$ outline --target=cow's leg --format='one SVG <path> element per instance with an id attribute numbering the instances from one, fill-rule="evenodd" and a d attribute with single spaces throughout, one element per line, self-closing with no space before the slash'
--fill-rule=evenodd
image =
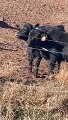
<path id="1" fill-rule="evenodd" d="M 50 61 L 48 61 L 48 75 L 50 75 L 50 73 L 55 73 L 53 71 L 54 67 L 54 63 L 53 63 Z"/>
<path id="2" fill-rule="evenodd" d="M 28 72 L 31 73 L 32 72 L 32 68 L 33 58 L 32 49 L 30 47 L 27 52 L 28 52 Z"/>
<path id="3" fill-rule="evenodd" d="M 56 59 L 55 55 L 51 54 L 50 56 L 50 60 L 48 62 L 48 75 L 50 75 L 50 73 L 55 73 L 53 71 L 55 66 L 56 60 Z"/>
<path id="4" fill-rule="evenodd" d="M 29 61 L 28 66 L 28 72 L 31 73 L 32 72 L 32 68 L 33 58 L 32 57 L 28 57 L 28 63 Z"/>
<path id="5" fill-rule="evenodd" d="M 37 57 L 35 60 L 35 64 L 34 75 L 36 78 L 38 75 L 38 70 L 40 63 L 40 62 L 42 58 L 41 57 Z"/>
<path id="6" fill-rule="evenodd" d="M 59 72 L 61 61 L 57 61 L 56 68 L 56 69 L 55 73 L 59 73 Z"/>

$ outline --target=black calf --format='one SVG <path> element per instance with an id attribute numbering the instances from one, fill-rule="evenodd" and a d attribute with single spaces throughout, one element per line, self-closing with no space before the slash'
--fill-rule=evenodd
<path id="1" fill-rule="evenodd" d="M 38 68 L 40 64 L 41 59 L 43 58 L 47 60 L 48 60 L 48 73 L 49 75 L 52 71 L 53 73 L 53 70 L 55 66 L 56 60 L 58 64 L 58 66 L 59 66 L 61 62 L 61 59 L 58 58 L 60 58 L 60 54 L 56 53 L 57 52 L 62 52 L 62 48 L 63 50 L 64 46 L 59 44 L 58 43 L 46 40 L 47 41 L 42 42 L 40 38 L 39 40 L 40 36 L 40 32 L 38 30 L 34 30 L 34 29 L 29 33 L 29 37 L 27 41 L 29 49 L 28 47 L 28 54 L 29 68 L 29 72 L 32 72 L 32 63 L 35 58 L 35 67 L 34 74 L 36 78 L 38 74 Z M 42 49 L 40 48 L 44 48 L 48 50 L 49 51 L 42 50 L 44 49 L 40 50 L 38 49 Z M 35 37 L 36 35 L 36 39 Z"/>
<path id="2" fill-rule="evenodd" d="M 67 47 L 63 45 L 57 44 L 59 43 L 49 41 L 47 40 L 43 42 L 41 40 L 42 30 L 41 32 L 42 28 L 40 31 L 34 27 L 33 26 L 29 24 L 28 26 L 27 24 L 25 28 L 24 26 L 21 30 L 23 31 L 20 31 L 17 35 L 17 37 L 23 39 L 27 41 L 28 45 L 28 52 L 27 50 L 28 54 L 29 68 L 29 72 L 32 72 L 32 65 L 34 58 L 35 60 L 35 65 L 34 74 L 36 78 L 38 74 L 38 67 L 39 69 L 40 62 L 42 58 L 42 57 L 47 60 L 48 60 L 48 73 L 51 74 L 49 73 L 53 72 L 55 65 L 56 61 L 58 64 L 58 70 L 60 65 L 60 64 L 63 59 L 64 61 L 64 57 L 60 54 L 59 54 L 55 52 L 60 52 L 64 51 L 62 52 L 66 51 Z M 60 30 L 60 31 L 64 31 L 64 27 L 61 25 L 58 26 L 54 28 L 56 28 Z M 50 30 L 54 29 L 50 27 L 48 28 L 47 26 L 47 30 L 48 32 L 46 33 L 50 32 Z M 40 48 L 44 48 L 49 50 L 47 51 L 46 51 L 42 49 L 43 50 L 39 50 Z M 38 28 L 39 25 L 37 25 L 36 28 Z M 27 36 L 26 38 L 23 36 Z M 30 26 L 32 27 L 27 27 Z"/>

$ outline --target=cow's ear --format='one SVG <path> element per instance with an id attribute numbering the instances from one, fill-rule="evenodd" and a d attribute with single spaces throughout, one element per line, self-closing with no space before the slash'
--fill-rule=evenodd
<path id="1" fill-rule="evenodd" d="M 46 41 L 47 39 L 47 34 L 46 36 L 45 34 L 41 36 L 41 41 Z"/>
<path id="2" fill-rule="evenodd" d="M 33 27 L 39 27 L 41 25 L 38 23 Z"/>

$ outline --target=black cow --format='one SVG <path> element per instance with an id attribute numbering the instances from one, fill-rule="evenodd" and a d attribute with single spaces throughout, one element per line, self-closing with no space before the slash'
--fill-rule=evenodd
<path id="1" fill-rule="evenodd" d="M 35 65 L 34 74 L 36 78 L 38 74 L 38 70 L 40 63 L 41 59 L 43 58 L 47 60 L 48 60 L 48 74 L 53 73 L 53 71 L 56 63 L 57 61 L 58 65 L 57 71 L 59 68 L 60 64 L 62 60 L 63 59 L 61 54 L 60 53 L 58 54 L 57 52 L 62 52 L 62 51 L 64 47 L 64 46 L 57 43 L 58 42 L 48 41 L 50 40 L 40 41 L 42 40 L 38 38 L 40 38 L 40 32 L 38 30 L 34 29 L 29 33 L 28 41 L 27 39 L 28 47 L 28 54 L 29 68 L 29 72 L 32 72 L 32 65 L 34 58 L 35 60 Z M 35 37 L 36 35 L 36 39 Z"/>
<path id="2" fill-rule="evenodd" d="M 39 37 L 40 33 L 38 31 L 34 30 L 33 30 L 29 33 L 29 37 L 27 41 L 29 49 L 28 47 L 28 54 L 29 66 L 29 70 L 31 73 L 32 69 L 32 63 L 35 58 L 35 65 L 34 74 L 36 78 L 38 74 L 38 68 L 40 64 L 41 59 L 43 58 L 47 60 L 48 60 L 48 74 L 55 72 L 53 71 L 56 63 L 56 61 L 58 66 L 57 67 L 57 72 L 58 72 L 60 65 L 62 61 L 67 61 L 68 63 L 68 45 L 63 43 L 62 45 L 57 42 L 51 41 L 53 40 L 48 40 L 48 39 L 44 41 L 42 41 L 37 37 Z M 33 33 L 33 31 L 35 36 L 35 34 L 38 35 L 36 38 L 32 37 L 31 37 Z M 36 49 L 33 49 L 34 48 Z"/>
<path id="3" fill-rule="evenodd" d="M 18 38 L 22 38 L 22 40 L 24 36 L 26 35 L 28 36 L 27 39 L 24 38 L 25 41 L 26 39 L 28 44 L 28 54 L 29 68 L 29 72 L 32 72 L 32 63 L 35 58 L 35 67 L 34 74 L 37 78 L 38 73 L 38 69 L 40 62 L 43 56 L 44 58 L 49 60 L 48 69 L 49 67 L 49 75 L 53 70 L 56 62 L 57 60 L 58 66 L 59 66 L 61 62 L 62 58 L 61 60 L 62 56 L 59 54 L 50 52 L 52 51 L 56 51 L 55 52 L 59 51 L 61 52 L 64 47 L 64 46 L 57 43 L 47 41 L 43 42 L 39 40 L 41 40 L 41 36 L 43 32 L 43 30 L 38 31 L 40 30 L 38 30 L 39 26 L 39 25 L 34 26 L 36 27 L 31 26 L 33 27 L 27 27 L 31 25 L 30 24 L 27 24 L 29 25 L 25 25 L 27 26 L 22 28 L 24 29 L 20 29 L 23 31 L 20 31 L 17 35 Z M 60 26 L 55 26 L 55 28 L 59 28 L 60 32 L 61 31 L 65 30 L 63 28 L 63 26 L 59 25 Z M 43 51 L 41 50 L 40 52 L 39 48 L 43 47 L 41 48 L 46 48 L 50 51 Z M 48 32 L 53 28 L 46 26 L 48 30 Z M 61 59 L 60 57 L 61 56 Z"/>

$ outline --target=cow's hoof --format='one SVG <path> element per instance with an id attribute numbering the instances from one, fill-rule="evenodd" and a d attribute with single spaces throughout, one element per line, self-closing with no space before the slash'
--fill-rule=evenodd
<path id="1" fill-rule="evenodd" d="M 55 73 L 53 74 L 58 74 L 59 72 L 59 70 L 57 70 L 53 72 Z"/>
<path id="2" fill-rule="evenodd" d="M 38 76 L 38 74 L 34 73 L 34 77 L 37 78 Z"/>
<path id="3" fill-rule="evenodd" d="M 36 75 L 33 76 L 36 78 L 38 78 L 38 76 Z"/>
<path id="4" fill-rule="evenodd" d="M 28 69 L 28 73 L 32 73 L 32 69 Z"/>
<path id="5" fill-rule="evenodd" d="M 49 71 L 47 75 L 49 76 L 54 74 L 54 72 L 53 71 Z"/>

